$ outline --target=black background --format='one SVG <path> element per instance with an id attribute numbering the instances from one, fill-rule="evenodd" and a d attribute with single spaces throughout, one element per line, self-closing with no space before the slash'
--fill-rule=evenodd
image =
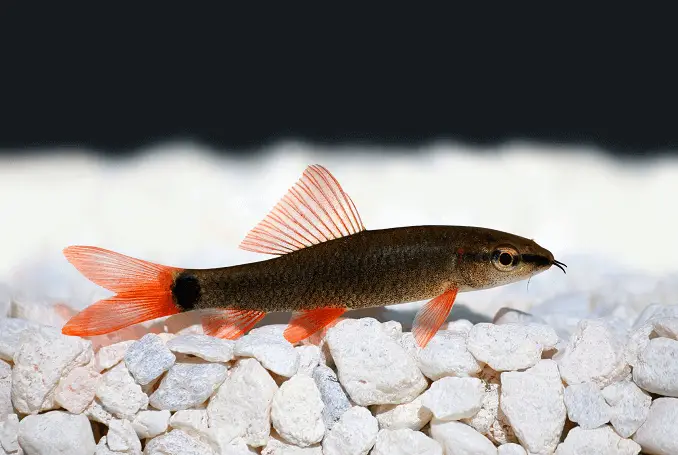
<path id="1" fill-rule="evenodd" d="M 363 4 L 274 6 L 258 3 L 250 12 L 226 6 L 161 3 L 131 4 L 116 9 L 91 4 L 3 6 L 0 40 L 1 49 L 0 150 L 6 153 L 56 153 L 78 147 L 112 156 L 129 156 L 142 147 L 179 139 L 199 142 L 223 153 L 252 154 L 281 139 L 338 144 L 394 145 L 414 152 L 416 147 L 447 139 L 469 144 L 496 145 L 515 140 L 539 141 L 551 144 L 595 146 L 624 159 L 674 154 L 678 141 L 676 111 L 675 32 L 669 11 L 602 10 L 491 9 L 476 11 L 445 9 L 414 10 L 395 5 L 367 7 Z"/>

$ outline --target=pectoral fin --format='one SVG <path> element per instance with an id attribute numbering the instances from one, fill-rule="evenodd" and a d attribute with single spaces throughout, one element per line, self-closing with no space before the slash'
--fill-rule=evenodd
<path id="1" fill-rule="evenodd" d="M 426 303 L 419 311 L 414 319 L 412 332 L 418 345 L 423 348 L 437 332 L 448 316 L 456 299 L 458 289 L 451 289 Z"/>

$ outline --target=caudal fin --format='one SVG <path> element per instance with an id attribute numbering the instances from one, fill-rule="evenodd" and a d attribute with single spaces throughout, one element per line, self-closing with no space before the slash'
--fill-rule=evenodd
<path id="1" fill-rule="evenodd" d="M 64 335 L 91 336 L 109 333 L 134 324 L 178 313 L 179 309 L 174 302 L 172 291 L 174 279 L 181 269 L 152 263 L 96 247 L 84 246 L 72 246 L 67 248 L 63 252 L 68 261 L 80 271 L 88 280 L 118 294 L 110 298 L 101 300 L 85 309 L 69 320 L 62 330 Z"/>

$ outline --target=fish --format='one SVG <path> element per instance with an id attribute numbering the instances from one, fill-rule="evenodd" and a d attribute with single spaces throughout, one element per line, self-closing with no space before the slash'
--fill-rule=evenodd
<path id="1" fill-rule="evenodd" d="M 555 259 L 552 253 L 531 239 L 489 228 L 469 226 L 426 225 L 367 230 L 353 201 L 328 169 L 318 164 L 308 166 L 298 180 L 263 219 L 246 235 L 239 246 L 243 250 L 275 256 L 264 260 L 217 268 L 186 268 L 158 264 L 94 246 L 69 246 L 63 250 L 64 256 L 86 279 L 117 294 L 92 304 L 71 318 L 61 330 L 65 335 L 86 337 L 110 333 L 141 322 L 191 311 L 200 311 L 204 334 L 226 339 L 237 339 L 249 331 L 269 313 L 291 312 L 292 316 L 282 335 L 293 345 L 333 326 L 346 311 L 426 300 L 413 319 L 412 332 L 418 345 L 424 348 L 449 316 L 458 293 L 491 288 L 530 278 L 554 266 L 565 272 L 566 265 Z"/>

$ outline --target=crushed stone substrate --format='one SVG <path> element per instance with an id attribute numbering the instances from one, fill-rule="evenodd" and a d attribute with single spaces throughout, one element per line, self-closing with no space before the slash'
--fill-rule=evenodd
<path id="1" fill-rule="evenodd" d="M 234 342 L 203 335 L 198 325 L 173 333 L 153 333 L 110 344 L 61 335 L 60 329 L 17 318 L 0 318 L 0 455 L 94 455 L 144 454 L 149 455 L 295 455 L 478 454 L 482 455 L 573 454 L 678 454 L 678 305 L 649 305 L 629 327 L 621 329 L 608 318 L 582 319 L 566 337 L 540 318 L 517 310 L 501 309 L 492 322 L 473 324 L 465 319 L 446 323 L 424 349 L 419 348 L 411 335 L 397 321 L 380 322 L 373 318 L 345 319 L 322 334 L 293 346 L 283 338 L 284 324 L 259 327 Z"/>

